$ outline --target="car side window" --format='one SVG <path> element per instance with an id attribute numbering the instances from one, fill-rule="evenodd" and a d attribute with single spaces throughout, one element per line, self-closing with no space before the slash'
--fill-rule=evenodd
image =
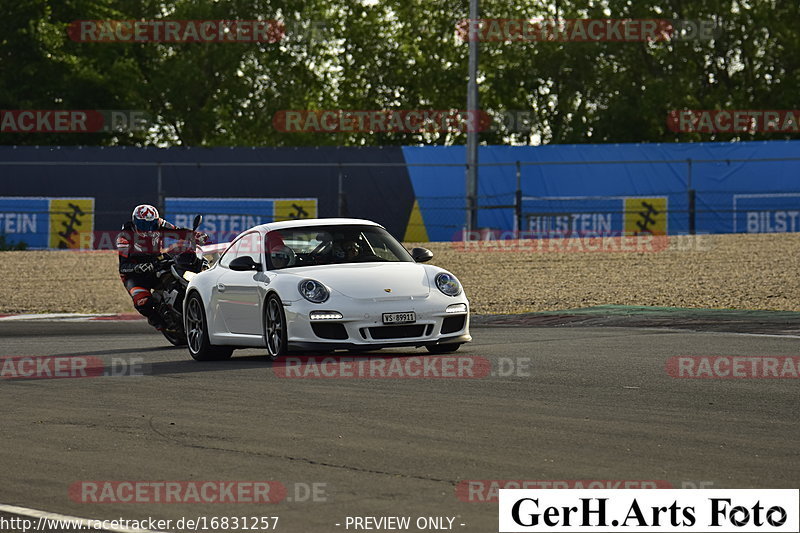
<path id="1" fill-rule="evenodd" d="M 222 267 L 228 268 L 231 261 L 237 257 L 238 250 L 242 244 L 242 239 L 239 239 L 226 251 L 219 261 L 219 265 Z"/>
<path id="2" fill-rule="evenodd" d="M 250 256 L 255 263 L 263 263 L 261 256 L 261 250 L 259 234 L 256 232 L 251 232 L 239 238 L 232 246 L 222 257 L 219 264 L 223 267 L 228 268 L 231 261 L 239 257 Z"/>
<path id="3" fill-rule="evenodd" d="M 261 245 L 261 240 L 258 232 L 252 232 L 242 237 L 242 243 L 237 251 L 237 257 L 250 256 L 254 263 L 258 263 L 263 265 L 262 253 L 263 249 Z"/>
<path id="4" fill-rule="evenodd" d="M 287 247 L 281 232 L 274 230 L 266 234 L 265 241 L 265 246 L 267 261 L 267 268 L 271 270 L 276 270 L 284 268 L 290 264 L 295 252 Z"/>

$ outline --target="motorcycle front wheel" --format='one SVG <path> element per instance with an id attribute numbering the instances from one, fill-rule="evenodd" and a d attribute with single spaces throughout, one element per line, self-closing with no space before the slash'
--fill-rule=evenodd
<path id="1" fill-rule="evenodd" d="M 186 336 L 184 332 L 180 331 L 172 331 L 162 330 L 163 336 L 174 346 L 183 346 L 187 344 Z"/>

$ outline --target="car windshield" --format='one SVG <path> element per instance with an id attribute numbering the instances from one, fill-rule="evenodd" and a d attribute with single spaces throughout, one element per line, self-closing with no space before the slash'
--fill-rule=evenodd
<path id="1" fill-rule="evenodd" d="M 376 226 L 352 225 L 333 225 L 290 228 L 269 232 L 266 237 L 266 248 L 269 268 L 273 270 L 287 268 L 304 266 L 372 262 L 414 262 L 405 248 L 384 229 Z"/>

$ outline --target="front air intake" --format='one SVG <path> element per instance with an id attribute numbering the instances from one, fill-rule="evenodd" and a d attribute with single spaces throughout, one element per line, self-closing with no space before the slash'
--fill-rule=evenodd
<path id="1" fill-rule="evenodd" d="M 311 323 L 312 330 L 316 336 L 323 339 L 336 340 L 346 340 L 348 337 L 344 324 L 332 322 L 321 322 L 317 323 Z"/>
<path id="2" fill-rule="evenodd" d="M 422 337 L 424 333 L 425 327 L 424 325 L 404 325 L 400 326 L 394 326 L 372 327 L 368 329 L 373 339 L 379 340 L 407 338 Z"/>

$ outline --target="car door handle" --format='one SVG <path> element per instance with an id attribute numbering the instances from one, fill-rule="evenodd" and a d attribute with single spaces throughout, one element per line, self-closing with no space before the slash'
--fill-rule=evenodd
<path id="1" fill-rule="evenodd" d="M 225 285 L 221 283 L 217 283 L 216 287 L 220 292 L 224 292 L 226 288 L 226 286 Z"/>

